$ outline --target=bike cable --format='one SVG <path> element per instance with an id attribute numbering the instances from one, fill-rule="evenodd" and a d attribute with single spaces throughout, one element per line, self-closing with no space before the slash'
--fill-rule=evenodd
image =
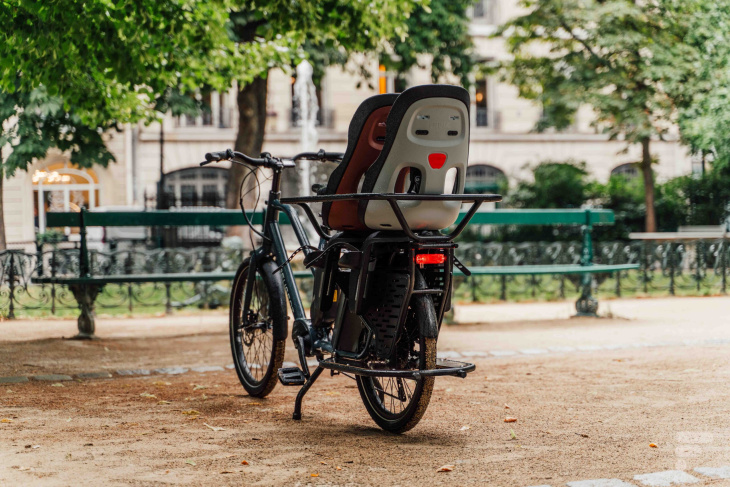
<path id="1" fill-rule="evenodd" d="M 245 164 L 245 166 L 249 171 L 242 179 L 239 189 L 239 204 L 248 226 L 252 232 L 258 235 L 265 240 L 270 240 L 264 234 L 255 228 L 244 207 L 244 197 L 256 189 L 256 198 L 253 207 L 253 212 L 258 207 L 261 195 L 261 182 L 258 177 L 256 167 L 251 167 Z M 249 190 L 244 193 L 244 188 L 249 177 L 255 177 L 256 183 Z M 255 248 L 255 244 L 253 240 L 253 235 L 249 233 L 252 248 Z M 264 181 L 271 179 L 268 176 Z"/>

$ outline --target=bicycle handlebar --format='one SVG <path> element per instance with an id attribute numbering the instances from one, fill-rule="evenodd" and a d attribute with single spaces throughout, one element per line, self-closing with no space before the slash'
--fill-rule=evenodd
<path id="1" fill-rule="evenodd" d="M 205 161 L 201 162 L 199 166 L 203 166 L 220 161 L 229 160 L 233 163 L 267 167 L 294 167 L 294 162 L 298 160 L 316 160 L 334 162 L 340 162 L 344 156 L 344 153 L 331 152 L 327 152 L 321 149 L 317 152 L 306 152 L 298 154 L 289 159 L 282 159 L 273 157 L 268 153 L 262 153 L 260 158 L 254 158 L 242 153 L 228 149 L 224 151 L 205 153 Z"/>

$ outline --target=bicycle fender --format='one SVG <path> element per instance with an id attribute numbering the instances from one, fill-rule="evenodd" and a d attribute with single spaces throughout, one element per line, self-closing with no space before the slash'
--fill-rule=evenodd
<path id="1" fill-rule="evenodd" d="M 274 326 L 273 333 L 274 340 L 286 340 L 288 333 L 288 321 L 286 297 L 286 293 L 283 278 L 281 273 L 274 273 L 277 267 L 273 260 L 266 260 L 260 264 L 265 283 L 268 287 L 271 301 L 270 310 Z"/>
<path id="2" fill-rule="evenodd" d="M 418 308 L 424 313 L 422 315 L 429 318 L 421 320 L 419 324 L 421 335 L 426 338 L 438 338 L 439 330 L 439 325 L 432 302 L 426 295 L 416 295 L 415 299 L 411 299 L 411 306 Z M 416 270 L 414 277 L 414 289 L 427 289 L 427 283 L 421 273 Z"/>

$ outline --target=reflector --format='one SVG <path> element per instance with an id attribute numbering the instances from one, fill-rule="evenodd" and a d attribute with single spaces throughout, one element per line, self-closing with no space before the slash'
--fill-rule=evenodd
<path id="1" fill-rule="evenodd" d="M 417 254 L 415 258 L 416 263 L 420 265 L 429 264 L 443 264 L 446 259 L 446 254 Z"/>

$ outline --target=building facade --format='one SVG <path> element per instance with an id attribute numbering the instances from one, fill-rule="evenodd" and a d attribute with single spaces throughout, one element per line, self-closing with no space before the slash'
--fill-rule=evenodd
<path id="1" fill-rule="evenodd" d="M 211 110 L 200 117 L 166 117 L 161 124 L 126 126 L 122 132 L 108 134 L 108 144 L 117 161 L 108 167 L 85 170 L 72 168 L 63 154 L 54 152 L 5 182 L 4 205 L 7 239 L 11 248 L 31 245 L 39 228 L 43 228 L 42 211 L 76 210 L 82 206 L 89 208 L 146 207 L 154 197 L 160 199 L 160 207 L 221 206 L 224 199 L 226 171 L 219 168 L 200 168 L 198 164 L 206 152 L 232 147 L 237 131 L 236 87 L 228 93 L 214 93 L 204 100 Z M 628 147 L 621 141 L 610 141 L 591 126 L 592 115 L 589 107 L 582 107 L 572 128 L 558 133 L 535 133 L 533 129 L 541 114 L 540 106 L 518 97 L 516 88 L 489 77 L 475 80 L 471 95 L 471 139 L 467 189 L 473 191 L 493 191 L 500 178 L 511 180 L 530 178 L 530 166 L 546 160 L 563 161 L 570 159 L 586 162 L 589 172 L 599 180 L 607 180 L 613 172 L 633 172 L 630 163 L 640 160 L 640 146 Z M 319 102 L 318 130 L 319 146 L 327 150 L 344 151 L 350 119 L 362 100 L 381 91 L 395 91 L 394 75 L 381 71 L 375 59 L 369 64 L 373 76 L 370 83 L 364 82 L 350 70 L 337 67 L 329 68 L 318 90 Z M 268 78 L 267 122 L 264 150 L 277 155 L 292 155 L 300 151 L 300 131 L 297 126 L 292 74 L 273 69 Z M 484 62 L 507 57 L 502 41 L 490 37 L 498 25 L 519 13 L 515 0 L 478 0 L 473 8 L 470 28 L 479 58 Z M 692 172 L 692 161 L 685 147 L 679 144 L 675 135 L 673 139 L 653 142 L 653 150 L 658 160 L 655 169 L 661 181 Z M 406 85 L 430 84 L 430 75 L 426 70 L 415 69 L 405 75 Z M 164 185 L 160 192 L 160 175 L 164 173 Z"/>

